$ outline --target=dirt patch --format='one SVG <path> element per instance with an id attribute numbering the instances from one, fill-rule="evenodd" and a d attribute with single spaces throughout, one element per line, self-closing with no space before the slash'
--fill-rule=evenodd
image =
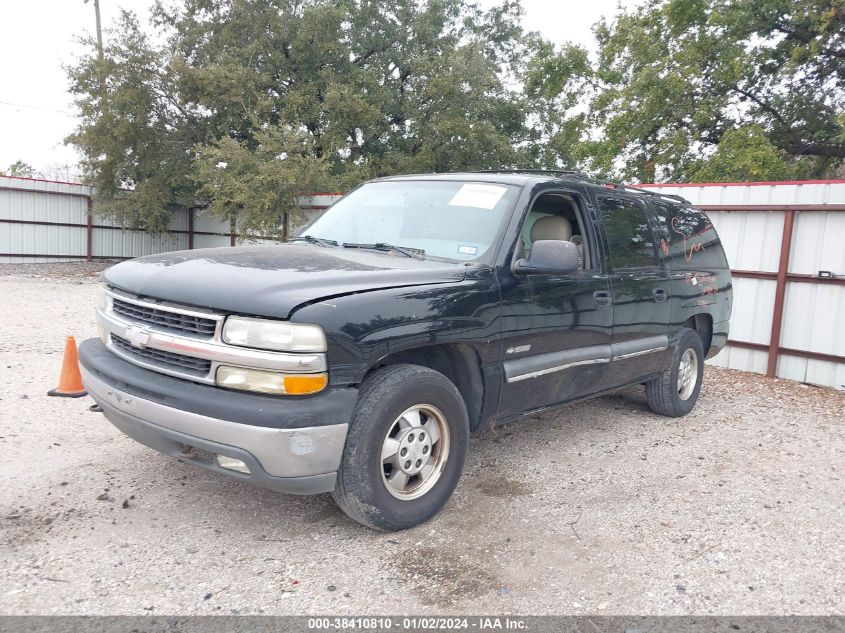
<path id="1" fill-rule="evenodd" d="M 415 546 L 395 556 L 393 564 L 399 575 L 402 583 L 410 587 L 418 596 L 422 604 L 433 607 L 448 607 L 468 599 L 477 598 L 486 594 L 492 594 L 499 589 L 501 584 L 498 577 L 479 564 L 467 554 L 461 554 L 441 548 Z"/>
<path id="2" fill-rule="evenodd" d="M 346 516 L 330 498 L 325 505 L 315 513 L 303 517 L 303 522 L 310 524 L 315 524 L 327 522 L 333 523 L 344 522 L 350 520 Z"/>
<path id="3" fill-rule="evenodd" d="M 502 477 L 491 476 L 484 480 L 479 482 L 476 487 L 482 493 L 491 497 L 506 498 L 524 496 L 530 494 L 532 491 L 531 487 L 523 482 L 516 480 L 512 480 Z"/>
<path id="4" fill-rule="evenodd" d="M 0 517 L 0 546 L 8 548 L 12 552 L 36 542 L 50 538 L 50 533 L 56 528 L 69 521 L 85 517 L 86 513 L 79 513 L 75 508 L 69 509 L 63 509 L 54 506 L 37 510 L 28 507 L 20 506 L 3 511 Z"/>

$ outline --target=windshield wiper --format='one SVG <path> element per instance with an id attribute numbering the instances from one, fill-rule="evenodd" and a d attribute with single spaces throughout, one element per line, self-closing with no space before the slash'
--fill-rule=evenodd
<path id="1" fill-rule="evenodd" d="M 337 247 L 338 245 L 337 241 L 332 240 L 328 240 L 313 236 L 309 235 L 302 236 L 297 236 L 290 241 L 305 241 L 313 244 L 317 244 L 323 247 Z"/>
<path id="2" fill-rule="evenodd" d="M 346 243 L 346 242 L 341 245 L 345 248 L 350 248 L 369 249 L 383 251 L 395 251 L 412 258 L 424 258 L 425 254 L 425 250 L 402 247 L 382 242 L 369 244 L 363 243 Z"/>

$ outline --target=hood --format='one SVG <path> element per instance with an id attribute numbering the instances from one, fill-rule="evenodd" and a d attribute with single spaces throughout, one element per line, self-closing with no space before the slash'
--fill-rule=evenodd
<path id="1" fill-rule="evenodd" d="M 297 306 L 323 298 L 381 289 L 461 281 L 465 275 L 465 266 L 368 251 L 297 244 L 281 244 L 272 246 L 232 247 L 179 251 L 133 259 L 116 265 L 103 272 L 103 278 L 109 285 L 138 295 L 185 305 L 211 308 L 218 311 L 287 319 Z"/>

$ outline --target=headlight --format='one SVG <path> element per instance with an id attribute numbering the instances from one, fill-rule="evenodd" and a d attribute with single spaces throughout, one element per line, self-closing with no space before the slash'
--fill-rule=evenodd
<path id="1" fill-rule="evenodd" d="M 294 352 L 326 352 L 326 340 L 323 331 L 319 326 L 278 321 L 239 317 L 228 317 L 225 323 L 223 331 L 223 340 L 228 344 L 261 349 Z"/>
<path id="2" fill-rule="evenodd" d="M 316 393 L 323 390 L 328 383 L 328 377 L 326 373 L 312 374 L 286 374 L 270 371 L 222 365 L 218 367 L 216 375 L 216 384 L 221 387 L 279 395 L 306 395 Z"/>

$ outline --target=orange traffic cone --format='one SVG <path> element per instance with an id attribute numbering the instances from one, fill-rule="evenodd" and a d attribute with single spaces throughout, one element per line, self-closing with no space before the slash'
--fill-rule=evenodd
<path id="1" fill-rule="evenodd" d="M 58 388 L 48 391 L 48 396 L 69 397 L 75 398 L 88 395 L 82 383 L 78 362 L 77 350 L 75 340 L 73 336 L 67 336 L 66 341 L 61 374 Z"/>

